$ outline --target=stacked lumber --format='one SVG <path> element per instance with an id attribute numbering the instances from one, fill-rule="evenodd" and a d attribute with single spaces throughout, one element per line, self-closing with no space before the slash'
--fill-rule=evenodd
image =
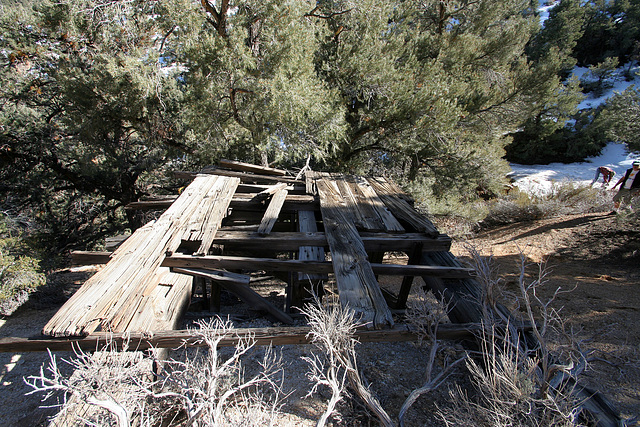
<path id="1" fill-rule="evenodd" d="M 167 327 L 166 321 L 155 322 L 156 317 L 149 314 L 149 310 L 158 314 L 160 318 L 178 315 L 189 300 L 184 295 L 190 295 L 190 283 L 177 275 L 167 275 L 166 271 L 159 269 L 166 255 L 177 250 L 183 239 L 188 240 L 200 239 L 212 242 L 240 179 L 201 175 L 197 177 L 162 216 L 140 228 L 123 243 L 112 255 L 106 266 L 86 282 L 61 308 L 43 328 L 43 334 L 54 336 L 83 336 L 100 330 L 116 332 L 150 330 Z M 169 293 L 161 284 L 172 288 Z"/>

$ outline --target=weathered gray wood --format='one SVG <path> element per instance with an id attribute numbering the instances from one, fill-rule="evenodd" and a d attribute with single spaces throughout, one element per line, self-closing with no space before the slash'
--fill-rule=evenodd
<path id="1" fill-rule="evenodd" d="M 193 179 L 196 175 L 201 174 L 214 175 L 240 178 L 243 183 L 270 183 L 285 182 L 291 184 L 303 184 L 303 181 L 288 177 L 252 174 L 215 168 L 207 168 L 199 173 L 182 171 L 173 172 L 175 177 L 181 179 Z"/>
<path id="2" fill-rule="evenodd" d="M 278 218 L 288 192 L 285 188 L 281 188 L 274 193 L 262 219 L 257 231 L 258 235 L 263 236 L 269 234 Z"/>
<path id="3" fill-rule="evenodd" d="M 113 253 L 111 261 L 101 270 L 89 279 L 61 308 L 43 328 L 44 335 L 61 336 L 78 336 L 90 334 L 98 329 L 117 331 L 124 331 L 130 327 L 135 327 L 138 318 L 143 324 L 148 321 L 139 313 L 145 305 L 155 300 L 152 296 L 161 282 L 160 267 L 166 252 L 177 249 L 194 213 L 199 211 L 200 203 L 203 198 L 212 196 L 220 186 L 225 186 L 229 178 L 202 175 L 198 177 L 187 187 L 176 201 L 161 217 L 140 228 Z M 174 296 L 179 301 L 182 294 L 178 293 Z M 230 179 L 237 184 L 238 179 Z"/>
<path id="4" fill-rule="evenodd" d="M 211 255 L 207 256 L 195 256 L 180 254 L 175 254 L 165 258 L 162 265 L 167 267 L 182 268 L 180 267 L 215 269 L 240 269 L 274 271 L 292 271 L 321 274 L 335 272 L 335 263 L 329 262 L 304 261 L 298 260 L 287 260 L 272 258 L 265 258 Z M 405 276 L 409 275 L 418 276 L 430 276 L 442 278 L 469 278 L 473 273 L 472 269 L 457 267 L 422 265 L 379 264 L 366 262 L 370 269 L 376 274 Z M 343 267 L 349 269 L 351 265 Z"/>
<path id="5" fill-rule="evenodd" d="M 195 254 L 206 254 L 212 245 L 213 241 L 222 221 L 226 214 L 236 188 L 239 183 L 237 179 L 224 180 L 216 192 L 205 199 L 207 201 L 203 205 L 204 214 L 196 219 L 200 225 L 198 233 L 192 234 L 193 239 L 184 239 L 187 240 L 201 240 L 201 245 Z"/>
<path id="6" fill-rule="evenodd" d="M 304 210 L 298 211 L 298 231 L 302 233 L 317 233 L 317 228 L 316 219 L 314 211 Z M 325 254 L 323 246 L 300 246 L 298 254 L 298 260 L 303 261 L 325 261 Z M 317 274 L 299 273 L 298 279 L 299 281 L 315 283 L 319 281 L 328 279 L 326 274 Z M 326 239 L 324 239 L 323 245 L 326 243 Z"/>
<path id="7" fill-rule="evenodd" d="M 340 300 L 342 304 L 347 305 L 359 315 L 361 321 L 369 327 L 377 329 L 392 326 L 394 322 L 390 310 L 385 301 L 374 273 L 367 259 L 366 251 L 354 225 L 348 218 L 349 217 L 346 205 L 335 185 L 328 178 L 316 179 L 316 184 L 320 197 L 321 209 L 325 231 L 331 252 L 331 258 Z"/>
<path id="8" fill-rule="evenodd" d="M 120 333 L 97 333 L 81 338 L 48 338 L 36 337 L 32 338 L 10 337 L 0 339 L 0 352 L 70 351 L 78 348 L 88 351 L 99 349 L 108 343 L 112 344 L 117 348 L 122 348 L 123 342 L 128 344 L 128 350 L 144 350 L 152 348 L 176 348 L 183 345 L 194 347 L 205 345 L 194 330 L 171 330 L 169 331 L 151 331 L 143 333 L 134 332 Z M 256 345 L 289 345 L 310 344 L 308 336 L 310 327 L 275 327 L 273 328 L 239 328 L 219 342 L 219 346 L 236 346 L 240 339 L 246 339 L 251 336 L 255 339 Z M 397 325 L 396 327 L 382 330 L 373 330 L 357 329 L 353 337 L 360 342 L 383 342 L 416 341 L 419 337 L 405 325 Z M 472 338 L 481 332 L 481 326 L 477 324 L 442 324 L 438 326 L 437 339 L 450 339 L 455 340 Z M 531 326 L 523 325 L 519 329 L 530 330 Z"/>
<path id="9" fill-rule="evenodd" d="M 325 234 L 321 232 L 273 232 L 266 236 L 260 236 L 254 231 L 231 231 L 223 227 L 218 231 L 214 240 L 214 244 L 218 244 L 237 251 L 243 251 L 265 247 L 277 251 L 296 251 L 305 246 L 328 248 Z M 442 234 L 435 238 L 431 238 L 421 233 L 388 234 L 384 233 L 359 233 L 367 252 L 392 251 L 411 251 L 416 244 L 423 244 L 423 251 L 449 251 L 451 244 L 451 238 Z M 103 264 L 109 261 L 112 253 L 108 252 L 75 251 L 71 253 L 73 265 Z"/>
<path id="10" fill-rule="evenodd" d="M 403 197 L 393 191 L 384 178 L 368 178 L 367 180 L 384 203 L 388 207 L 395 217 L 407 223 L 417 231 L 426 233 L 434 237 L 438 235 L 439 233 L 435 226 L 425 216 L 421 214 Z"/>
<path id="11" fill-rule="evenodd" d="M 218 163 L 221 167 L 239 171 L 248 172 L 267 175 L 280 176 L 285 176 L 287 171 L 283 170 L 269 167 L 260 166 L 252 164 L 224 159 L 220 159 Z"/>
<path id="12" fill-rule="evenodd" d="M 355 200 L 357 204 L 359 215 L 368 221 L 373 221 L 372 227 L 369 231 L 379 230 L 393 233 L 401 233 L 406 232 L 404 228 L 393 215 L 375 192 L 373 188 L 364 178 L 350 175 L 346 175 L 344 181 L 348 184 L 349 192 Z"/>
<path id="13" fill-rule="evenodd" d="M 250 276 L 218 271 L 194 268 L 175 268 L 173 272 L 207 278 L 218 283 L 223 287 L 236 295 L 254 309 L 263 310 L 274 316 L 278 320 L 286 324 L 292 324 L 294 319 L 279 309 L 248 286 L 250 280 Z"/>
<path id="14" fill-rule="evenodd" d="M 258 193 L 236 193 L 229 206 L 235 211 L 262 211 L 264 208 L 264 201 L 260 198 L 256 197 Z M 282 208 L 282 212 L 286 212 L 291 213 L 300 210 L 319 209 L 319 203 L 318 199 L 310 195 L 303 195 L 289 194 L 286 199 Z M 171 206 L 172 202 L 171 200 L 156 202 L 148 202 L 144 201 L 131 203 L 125 208 L 133 210 L 158 210 L 165 209 Z"/>

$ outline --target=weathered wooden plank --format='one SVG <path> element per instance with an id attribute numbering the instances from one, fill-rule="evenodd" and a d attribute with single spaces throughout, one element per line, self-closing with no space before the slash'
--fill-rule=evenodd
<path id="1" fill-rule="evenodd" d="M 218 161 L 219 166 L 226 168 L 239 171 L 248 172 L 267 175 L 280 176 L 285 176 L 287 172 L 284 170 L 268 167 L 260 166 L 243 162 L 224 159 Z"/>
<path id="2" fill-rule="evenodd" d="M 395 217 L 405 222 L 419 232 L 423 232 L 432 236 L 436 237 L 439 233 L 435 226 L 423 215 L 416 210 L 407 200 L 391 190 L 384 178 L 368 178 L 367 180 L 371 185 L 380 198 L 390 210 Z"/>
<path id="3" fill-rule="evenodd" d="M 256 211 L 264 209 L 263 199 L 257 197 L 259 193 L 236 193 L 232 199 L 229 207 L 235 210 L 247 210 Z M 302 209 L 313 209 L 320 206 L 317 198 L 311 195 L 289 194 L 288 195 L 283 206 L 283 211 L 292 212 Z M 156 210 L 165 209 L 171 206 L 174 200 L 168 200 L 162 201 L 145 201 L 133 202 L 127 205 L 125 209 L 138 210 Z"/>
<path id="4" fill-rule="evenodd" d="M 180 254 L 175 254 L 165 258 L 162 265 L 168 267 L 183 267 L 213 269 L 237 269 L 279 271 L 292 271 L 321 274 L 335 272 L 334 264 L 330 262 L 304 261 L 298 260 L 285 260 L 273 258 L 257 258 L 238 256 L 223 256 L 219 255 L 195 256 Z M 423 265 L 409 265 L 389 264 L 367 263 L 374 273 L 384 275 L 397 275 L 430 276 L 444 278 L 469 278 L 473 273 L 473 269 L 458 267 Z"/>
<path id="5" fill-rule="evenodd" d="M 251 281 L 251 276 L 249 275 L 221 270 L 208 269 L 178 268 L 171 269 L 176 273 L 202 277 L 210 279 L 220 283 L 223 282 L 237 284 L 249 285 Z"/>
<path id="6" fill-rule="evenodd" d="M 71 351 L 78 348 L 88 351 L 99 349 L 110 343 L 116 348 L 121 349 L 125 343 L 128 350 L 144 350 L 152 348 L 175 348 L 182 346 L 196 347 L 206 345 L 194 330 L 167 330 L 161 331 L 114 333 L 97 333 L 81 338 L 48 338 L 36 337 L 32 338 L 14 337 L 8 337 L 0 339 L 0 352 Z M 273 327 L 271 328 L 242 328 L 234 329 L 233 333 L 225 337 L 217 344 L 222 347 L 236 346 L 240 339 L 246 339 L 252 337 L 258 346 L 279 345 L 289 345 L 310 344 L 308 336 L 310 327 Z M 419 337 L 405 325 L 398 325 L 393 328 L 378 330 L 357 329 L 353 337 L 360 342 L 386 342 L 417 341 Z M 437 338 L 454 340 L 474 338 L 481 331 L 481 326 L 477 324 L 442 324 L 438 327 Z M 522 325 L 518 327 L 526 331 L 532 328 L 527 325 Z"/>
<path id="7" fill-rule="evenodd" d="M 326 242 L 326 238 L 323 237 L 323 246 L 301 246 L 299 247 L 298 260 L 303 261 L 325 261 L 325 253 L 323 247 Z M 298 231 L 302 233 L 317 233 L 317 228 L 316 219 L 314 211 L 302 210 L 298 212 Z M 318 281 L 327 279 L 327 275 L 319 274 L 299 273 L 298 280 L 301 281 L 314 283 Z"/>
<path id="8" fill-rule="evenodd" d="M 315 185 L 315 180 L 317 176 L 317 172 L 308 170 L 310 171 L 305 171 L 305 189 L 306 193 L 310 195 L 317 196 L 317 189 Z"/>
<path id="9" fill-rule="evenodd" d="M 213 271 L 204 269 L 192 268 L 178 268 L 173 270 L 178 273 L 207 278 L 217 282 L 223 287 L 236 295 L 254 309 L 266 311 L 277 319 L 277 320 L 286 324 L 293 324 L 293 320 L 290 316 L 279 309 L 248 286 L 248 282 L 250 278 L 245 279 L 237 277 L 243 281 L 235 281 L 233 275 L 223 273 L 219 271 Z"/>
<path id="10" fill-rule="evenodd" d="M 393 215 L 375 192 L 373 188 L 364 178 L 356 176 L 349 175 L 344 178 L 348 184 L 350 191 L 357 203 L 360 214 L 365 218 L 375 218 L 374 224 L 379 224 L 379 230 L 395 233 L 396 232 L 401 233 L 406 232 L 404 228 Z M 376 230 L 372 228 L 370 231 Z"/>
<path id="11" fill-rule="evenodd" d="M 99 328 L 115 331 L 123 331 L 137 314 L 144 300 L 153 293 L 159 282 L 158 270 L 166 252 L 176 249 L 192 214 L 199 208 L 201 199 L 206 196 L 218 181 L 225 181 L 229 179 L 203 175 L 195 178 L 171 207 L 157 220 L 149 223 L 139 229 L 112 254 L 112 259 L 104 268 L 89 279 L 61 308 L 43 328 L 44 335 L 63 336 L 88 335 Z"/>
<path id="12" fill-rule="evenodd" d="M 262 219 L 257 231 L 258 235 L 263 236 L 269 234 L 278 218 L 288 192 L 285 188 L 281 188 L 274 193 Z"/>
<path id="13" fill-rule="evenodd" d="M 221 185 L 216 193 L 209 200 L 208 207 L 203 218 L 201 218 L 202 223 L 201 227 L 201 231 L 198 236 L 202 242 L 195 254 L 204 254 L 208 253 L 217 232 L 221 225 L 221 223 L 227 212 L 233 195 L 239 183 L 239 179 L 228 179 L 223 181 L 225 185 Z"/>
<path id="14" fill-rule="evenodd" d="M 254 231 L 231 231 L 223 227 L 218 231 L 214 240 L 214 244 L 219 244 L 234 250 L 248 250 L 265 247 L 275 251 L 296 251 L 305 246 L 328 248 L 325 234 L 321 232 L 273 232 L 266 236 L 260 236 Z M 416 244 L 423 244 L 423 251 L 448 251 L 451 246 L 451 238 L 442 234 L 436 238 L 432 238 L 420 233 L 389 234 L 384 233 L 359 233 L 367 252 L 392 251 L 411 251 Z M 112 253 L 108 252 L 75 251 L 71 253 L 73 265 L 103 264 L 109 261 Z"/>
<path id="15" fill-rule="evenodd" d="M 334 184 L 328 178 L 316 179 L 316 184 L 320 197 L 321 209 L 325 231 L 331 252 L 333 267 L 341 303 L 347 305 L 357 313 L 361 321 L 369 327 L 377 329 L 392 326 L 394 322 L 390 311 L 385 301 L 370 264 L 367 260 L 366 251 L 353 223 L 347 219 L 348 215 L 345 204 Z"/>
<path id="16" fill-rule="evenodd" d="M 197 173 L 193 172 L 179 171 L 174 172 L 174 177 L 181 179 L 193 179 L 193 177 L 199 174 L 215 175 L 240 178 L 243 183 L 270 183 L 285 182 L 291 184 L 305 184 L 300 180 L 296 180 L 295 178 L 280 176 L 261 175 L 244 173 L 240 172 L 214 168 L 209 168 Z"/>

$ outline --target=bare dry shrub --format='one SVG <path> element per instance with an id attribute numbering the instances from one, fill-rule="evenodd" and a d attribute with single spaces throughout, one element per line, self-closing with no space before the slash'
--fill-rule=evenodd
<path id="1" fill-rule="evenodd" d="M 209 321 L 200 321 L 195 332 L 203 345 L 180 360 L 170 359 L 164 362 L 158 377 L 152 375 L 152 363 L 157 361 L 149 353 L 117 351 L 114 346 L 109 345 L 98 353 L 90 354 L 78 351 L 75 359 L 64 362 L 72 365 L 76 372 L 67 379 L 60 373 L 55 356 L 51 355 L 47 369 L 41 368 L 40 375 L 28 377 L 25 381 L 34 389 L 30 393 L 44 393 L 43 401 L 60 392 L 72 399 L 65 399 L 62 412 L 73 413 L 78 406 L 85 403 L 104 409 L 91 412 L 91 417 L 82 422 L 96 425 L 141 426 L 167 425 L 179 422 L 183 426 L 210 426 L 273 425 L 281 407 L 284 396 L 282 392 L 283 371 L 280 358 L 269 348 L 262 359 L 257 373 L 249 379 L 245 378 L 242 360 L 255 343 L 252 337 L 240 339 L 239 344 L 223 357 L 218 346 L 220 340 L 235 335 L 231 322 L 215 318 Z M 67 401 L 75 402 L 70 406 Z"/>
<path id="2" fill-rule="evenodd" d="M 422 288 L 418 288 L 414 297 L 409 300 L 406 315 L 407 321 L 417 333 L 419 338 L 419 344 L 427 346 L 429 350 L 425 371 L 424 381 L 422 386 L 412 391 L 403 404 L 399 412 L 400 425 L 404 426 L 404 417 L 407 412 L 420 396 L 436 389 L 446 380 L 454 367 L 464 360 L 466 356 L 461 357 L 454 361 L 450 360 L 449 356 L 456 353 L 451 352 L 444 354 L 442 365 L 436 375 L 436 356 L 445 348 L 437 339 L 438 325 L 448 322 L 448 309 L 444 300 L 437 301 L 432 292 L 425 292 Z"/>
<path id="3" fill-rule="evenodd" d="M 110 343 L 96 353 L 89 353 L 79 350 L 75 350 L 75 358 L 61 361 L 72 366 L 74 370 L 72 376 L 66 377 L 60 371 L 56 357 L 49 352 L 50 359 L 47 368 L 41 367 L 40 374 L 26 378 L 26 383 L 34 389 L 27 394 L 42 393 L 44 402 L 60 393 L 64 394 L 63 403 L 51 406 L 61 406 L 61 411 L 56 418 L 61 419 L 75 418 L 71 414 L 77 413 L 82 421 L 89 424 L 128 426 L 135 417 L 145 421 L 145 425 L 152 425 L 153 421 L 147 415 L 151 416 L 145 408 L 147 396 L 152 385 L 150 361 L 139 352 L 126 352 L 127 348 L 122 352 L 116 350 L 114 345 Z M 88 404 L 96 410 L 88 411 L 79 408 Z"/>
<path id="4" fill-rule="evenodd" d="M 521 255 L 520 265 L 519 290 L 516 301 L 524 315 L 524 322 L 513 319 L 500 304 L 495 291 L 498 287 L 490 262 L 478 255 L 477 251 L 470 249 L 472 258 L 476 261 L 477 278 L 482 288 L 483 302 L 486 306 L 483 333 L 480 339 L 481 346 L 478 359 L 469 358 L 466 362 L 477 392 L 472 397 L 458 386 L 450 392 L 454 407 L 440 409 L 439 414 L 447 425 L 476 426 L 505 426 L 509 425 L 534 426 L 579 426 L 580 402 L 572 393 L 576 378 L 586 366 L 586 360 L 573 331 L 568 328 L 551 304 L 562 290 L 558 289 L 547 301 L 540 297 L 540 288 L 547 285 L 548 271 L 544 263 L 538 264 L 536 277 L 528 281 L 526 271 L 528 266 L 525 256 Z M 515 323 L 528 324 L 531 332 L 529 338 Z"/>
<path id="5" fill-rule="evenodd" d="M 364 382 L 357 365 L 357 356 L 355 348 L 358 341 L 353 337 L 358 323 L 354 311 L 347 306 L 343 306 L 337 299 L 330 296 L 324 297 L 324 304 L 314 294 L 314 303 L 305 305 L 302 311 L 307 318 L 311 330 L 308 335 L 311 342 L 322 352 L 305 358 L 310 368 L 308 376 L 314 385 L 309 395 L 315 393 L 321 385 L 329 388 L 332 394 L 325 411 L 318 421 L 317 426 L 324 426 L 332 415 L 336 415 L 336 404 L 345 397 L 347 381 L 355 392 L 374 413 L 382 425 L 393 427 L 394 423 Z"/>
<path id="6" fill-rule="evenodd" d="M 260 363 L 261 369 L 251 378 L 245 378 L 242 360 L 255 345 L 253 337 L 240 340 L 232 354 L 223 358 L 218 345 L 221 340 L 235 335 L 231 322 L 222 320 L 216 317 L 209 321 L 200 320 L 196 332 L 205 347 L 197 347 L 196 354 L 190 354 L 181 361 L 169 360 L 165 365 L 162 388 L 173 392 L 181 402 L 183 411 L 187 414 L 187 425 L 212 426 L 256 425 L 272 425 L 281 408 L 283 396 L 282 385 L 284 373 L 280 357 L 269 347 Z"/>

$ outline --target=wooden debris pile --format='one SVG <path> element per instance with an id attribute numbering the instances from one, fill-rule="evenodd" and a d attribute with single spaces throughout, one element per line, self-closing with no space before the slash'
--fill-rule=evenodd
<path id="1" fill-rule="evenodd" d="M 160 217 L 135 232 L 112 254 L 77 253 L 87 261 L 108 257 L 108 264 L 84 285 L 45 326 L 43 334 L 58 337 L 84 336 L 96 332 L 136 332 L 174 328 L 188 304 L 195 283 L 211 287 L 211 305 L 217 307 L 220 287 L 227 289 L 255 309 L 265 311 L 283 323 L 293 323 L 289 313 L 292 307 L 301 306 L 311 289 L 322 291 L 322 282 L 332 273 L 341 303 L 347 304 L 357 312 L 363 325 L 377 329 L 394 326 L 391 310 L 404 308 L 415 275 L 441 284 L 443 280 L 468 278 L 471 271 L 454 262 L 443 265 L 431 262 L 428 253 L 448 253 L 450 242 L 448 236 L 439 233 L 430 221 L 413 207 L 411 199 L 392 182 L 381 177 L 369 178 L 307 171 L 302 180 L 286 176 L 285 171 L 230 161 L 222 161 L 219 168 L 209 168 L 200 173 L 177 173 L 177 177 L 194 179 L 180 195 L 131 204 L 130 209 L 167 209 Z M 246 271 L 287 272 L 286 307 L 277 307 L 251 289 Z M 377 280 L 379 274 L 404 276 L 400 293 L 393 294 L 381 288 Z M 384 253 L 403 252 L 409 256 L 409 265 L 383 264 Z"/>

